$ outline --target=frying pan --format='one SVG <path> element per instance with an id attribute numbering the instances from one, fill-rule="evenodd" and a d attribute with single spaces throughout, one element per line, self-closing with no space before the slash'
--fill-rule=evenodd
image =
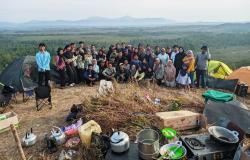
<path id="1" fill-rule="evenodd" d="M 238 139 L 239 133 L 236 131 L 232 131 L 227 129 L 223 127 L 217 126 L 211 126 L 213 127 L 209 127 L 208 130 L 210 134 L 211 135 L 217 140 L 224 143 L 233 144 L 238 143 L 239 139 L 239 137 Z"/>

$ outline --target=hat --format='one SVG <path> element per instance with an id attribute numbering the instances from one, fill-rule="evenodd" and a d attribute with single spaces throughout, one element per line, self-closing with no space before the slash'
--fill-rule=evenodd
<path id="1" fill-rule="evenodd" d="M 209 48 L 205 45 L 204 44 L 201 48 L 201 49 L 206 50 Z"/>
<path id="2" fill-rule="evenodd" d="M 120 63 L 119 66 L 122 66 L 123 64 L 124 63 Z"/>

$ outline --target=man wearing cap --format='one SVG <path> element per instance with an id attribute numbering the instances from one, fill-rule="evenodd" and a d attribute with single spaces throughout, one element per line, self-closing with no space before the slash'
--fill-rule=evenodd
<path id="1" fill-rule="evenodd" d="M 206 86 L 206 81 L 208 65 L 208 61 L 210 61 L 211 57 L 210 53 L 208 51 L 208 47 L 206 46 L 202 46 L 201 49 L 201 53 L 197 55 L 196 59 L 195 63 L 196 61 L 196 76 L 197 82 L 196 87 L 199 88 L 200 84 L 200 80 L 201 82 L 202 89 L 203 88 L 207 87 Z"/>
<path id="2" fill-rule="evenodd" d="M 50 59 L 51 61 L 50 53 L 46 51 L 46 45 L 44 43 L 40 43 L 39 46 L 39 52 L 36 53 L 36 63 L 38 67 L 38 85 L 41 86 L 43 85 L 43 79 L 45 79 L 45 86 L 48 86 L 48 82 L 50 79 Z"/>

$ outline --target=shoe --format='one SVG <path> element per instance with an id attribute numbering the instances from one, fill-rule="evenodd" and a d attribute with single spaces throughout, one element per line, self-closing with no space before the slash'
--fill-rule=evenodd
<path id="1" fill-rule="evenodd" d="M 72 87 L 76 84 L 72 83 L 68 86 Z"/>

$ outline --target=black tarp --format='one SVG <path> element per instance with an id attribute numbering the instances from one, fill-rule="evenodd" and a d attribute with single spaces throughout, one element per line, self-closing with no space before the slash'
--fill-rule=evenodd
<path id="1" fill-rule="evenodd" d="M 7 85 L 12 86 L 18 91 L 22 92 L 23 90 L 23 88 L 35 88 L 37 85 L 38 78 L 37 67 L 35 60 L 35 56 L 27 56 L 20 58 L 16 59 L 6 67 L 0 76 L 0 82 Z M 57 84 L 60 80 L 60 76 L 55 69 L 55 67 L 52 63 L 51 65 L 51 70 L 50 72 L 51 76 L 51 80 L 56 82 Z"/>
<path id="2" fill-rule="evenodd" d="M 221 79 L 215 78 L 209 76 L 207 79 L 207 84 L 209 88 L 218 89 L 228 90 L 229 91 L 234 92 L 236 88 L 238 81 L 238 79 L 230 80 Z"/>
<path id="3" fill-rule="evenodd" d="M 247 107 L 243 105 L 238 101 L 233 101 L 228 103 L 218 102 L 208 101 L 205 105 L 204 113 L 203 113 L 207 118 L 208 124 L 218 125 L 221 126 L 225 127 L 229 122 L 232 122 L 242 129 L 245 133 L 250 134 L 250 112 L 247 108 L 246 110 Z"/>

